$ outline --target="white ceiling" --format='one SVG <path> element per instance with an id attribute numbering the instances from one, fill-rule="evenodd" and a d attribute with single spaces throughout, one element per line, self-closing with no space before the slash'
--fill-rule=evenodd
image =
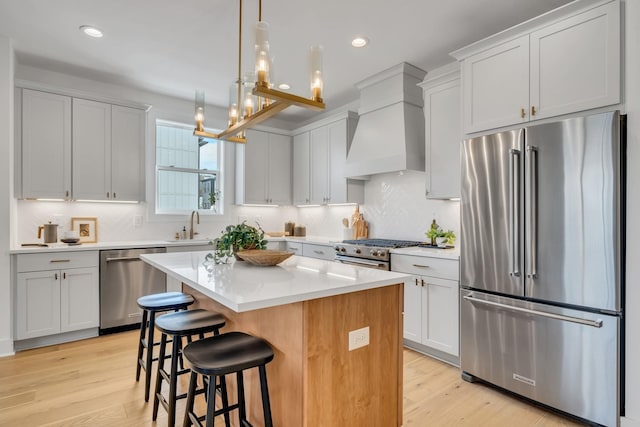
<path id="1" fill-rule="evenodd" d="M 238 27 L 238 0 L 0 0 L 0 33 L 12 38 L 19 63 L 108 82 L 135 86 L 143 89 L 192 100 L 196 89 L 205 89 L 208 104 L 228 105 L 230 83 L 237 77 Z M 358 99 L 354 83 L 404 61 L 428 71 L 452 61 L 449 52 L 569 2 L 565 0 L 318 0 L 263 0 L 263 19 L 270 24 L 270 39 L 276 81 L 290 83 L 292 93 L 309 96 L 307 48 L 314 44 L 324 45 L 325 101 L 329 110 Z M 244 0 L 243 72 L 253 68 L 253 26 L 257 18 L 258 0 Z M 85 24 L 99 27 L 106 35 L 101 39 L 92 39 L 79 32 L 78 27 Z M 293 121 L 302 121 L 314 114 L 294 107 L 283 118 Z M 350 41 L 356 34 L 370 38 L 370 45 L 362 49 L 351 48 Z"/>

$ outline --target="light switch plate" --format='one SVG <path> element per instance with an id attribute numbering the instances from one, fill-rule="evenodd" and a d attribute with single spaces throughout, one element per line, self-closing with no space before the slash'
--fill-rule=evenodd
<path id="1" fill-rule="evenodd" d="M 142 226 L 143 220 L 143 216 L 141 215 L 135 215 L 133 219 L 133 226 L 136 228 L 138 228 Z"/>
<path id="2" fill-rule="evenodd" d="M 350 351 L 369 345 L 369 326 L 363 328 L 355 330 L 349 332 L 349 346 L 348 350 Z"/>

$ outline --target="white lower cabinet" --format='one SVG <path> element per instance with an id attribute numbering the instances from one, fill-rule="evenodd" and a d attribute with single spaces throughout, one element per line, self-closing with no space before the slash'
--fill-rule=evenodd
<path id="1" fill-rule="evenodd" d="M 292 252 L 296 255 L 327 260 L 334 260 L 335 256 L 335 251 L 332 245 L 328 245 L 316 243 L 297 242 L 287 241 L 286 244 L 286 250 Z"/>
<path id="2" fill-rule="evenodd" d="M 21 340 L 99 327 L 99 285 L 98 252 L 68 253 L 29 254 L 17 255 L 16 292 L 16 339 Z"/>
<path id="3" fill-rule="evenodd" d="M 459 308 L 458 303 L 459 283 L 458 260 L 406 255 L 392 254 L 391 266 L 393 271 L 407 273 L 412 275 L 411 279 L 407 280 L 404 285 L 404 338 L 427 348 L 436 350 L 456 358 L 459 356 Z"/>

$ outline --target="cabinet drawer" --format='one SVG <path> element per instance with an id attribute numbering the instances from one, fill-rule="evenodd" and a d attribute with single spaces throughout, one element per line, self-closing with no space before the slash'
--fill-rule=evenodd
<path id="1" fill-rule="evenodd" d="M 291 242 L 287 241 L 286 244 L 286 250 L 292 252 L 296 255 L 298 255 L 302 256 L 303 252 L 303 244 L 300 242 Z"/>
<path id="2" fill-rule="evenodd" d="M 310 244 L 303 244 L 303 249 L 302 256 L 317 258 L 327 260 L 334 260 L 335 256 L 335 251 L 332 246 L 326 246 L 322 245 Z"/>
<path id="3" fill-rule="evenodd" d="M 97 251 L 84 251 L 82 252 L 64 252 L 54 253 L 50 252 L 46 253 L 17 255 L 17 271 L 22 272 L 50 270 L 87 267 L 97 267 L 99 263 Z"/>
<path id="4" fill-rule="evenodd" d="M 407 255 L 401 255 L 391 254 L 391 267 L 392 271 L 435 277 L 459 281 L 459 262 L 455 260 Z"/>

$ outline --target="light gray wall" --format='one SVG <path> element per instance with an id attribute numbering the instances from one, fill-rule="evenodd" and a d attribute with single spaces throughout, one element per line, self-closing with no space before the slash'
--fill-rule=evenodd
<path id="1" fill-rule="evenodd" d="M 11 211 L 14 205 L 13 192 L 13 162 L 14 104 L 14 54 L 11 40 L 0 35 L 0 187 L 0 336 L 0 356 L 13 353 L 12 332 L 12 305 L 10 259 L 9 252 L 11 241 Z"/>
<path id="2" fill-rule="evenodd" d="M 626 270 L 626 372 L 626 416 L 621 424 L 626 427 L 640 427 L 640 364 L 637 359 L 640 352 L 640 278 L 640 191 L 640 52 L 640 42 L 640 3 L 636 0 L 628 0 L 623 3 L 626 12 L 625 27 L 625 76 L 625 100 L 628 117 L 627 136 L 627 209 Z"/>

